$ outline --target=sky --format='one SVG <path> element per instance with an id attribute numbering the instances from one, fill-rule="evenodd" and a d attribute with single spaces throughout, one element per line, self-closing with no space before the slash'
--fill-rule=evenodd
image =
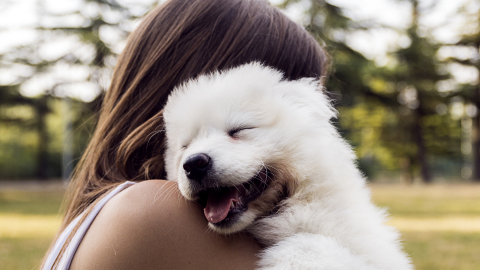
<path id="1" fill-rule="evenodd" d="M 89 57 L 91 48 L 83 46 L 76 37 L 56 39 L 52 37 L 39 37 L 31 27 L 35 25 L 41 20 L 43 24 L 54 26 L 59 24 L 72 26 L 81 24 L 82 20 L 81 16 L 66 16 L 54 20 L 39 16 L 38 11 L 40 7 L 53 13 L 63 14 L 77 10 L 82 7 L 83 12 L 90 15 L 98 12 L 93 5 L 87 5 L 81 0 L 2 0 L 0 4 L 0 54 L 6 52 L 13 47 L 35 43 L 42 39 L 45 44 L 37 49 L 44 59 L 54 59 L 70 51 L 74 51 L 80 57 Z M 380 65 L 387 65 L 389 61 L 388 52 L 393 51 L 399 47 L 409 46 L 409 39 L 399 34 L 393 29 L 406 29 L 411 21 L 411 10 L 408 2 L 400 0 L 329 0 L 329 3 L 342 7 L 346 15 L 355 20 L 371 21 L 393 28 L 391 29 L 379 29 L 366 32 L 360 32 L 348 37 L 347 41 L 349 45 Z M 458 39 L 458 35 L 465 18 L 454 15 L 457 10 L 469 0 L 420 0 L 421 9 L 429 9 L 420 22 L 420 29 L 423 34 L 432 36 L 440 42 L 453 43 Z M 50 88 L 57 80 L 72 81 L 82 81 L 89 76 L 89 68 L 73 67 L 61 65 L 55 67 L 51 75 L 32 79 L 21 88 L 22 94 L 29 96 L 35 96 Z M 87 101 L 93 100 L 100 90 L 94 84 L 84 83 L 74 83 L 59 95 L 68 95 Z M 5 70 L 0 67 L 0 83 L 7 83 L 14 80 L 19 74 L 28 74 L 33 71 L 23 67 Z M 454 71 L 457 81 L 464 82 L 473 82 L 477 80 L 478 76 L 474 70 L 466 70 L 457 66 L 449 67 Z M 130 7 L 133 12 L 139 15 L 146 12 L 146 6 L 155 0 L 117 0 L 122 4 Z M 302 23 L 302 11 L 308 7 L 308 1 L 301 0 L 285 12 L 292 20 Z M 114 46 L 114 50 L 119 53 L 123 48 L 122 37 L 110 29 L 104 29 L 100 34 Z M 469 57 L 473 52 L 456 50 L 446 48 L 440 51 L 440 57 L 462 54 Z M 118 21 L 114 13 L 106 17 L 113 22 Z M 275 5 L 283 0 L 270 0 Z M 132 22 L 129 28 L 133 29 L 137 24 Z"/>

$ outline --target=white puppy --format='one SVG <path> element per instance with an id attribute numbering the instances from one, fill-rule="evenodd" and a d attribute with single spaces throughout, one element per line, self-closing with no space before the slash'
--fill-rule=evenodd
<path id="1" fill-rule="evenodd" d="M 319 90 L 318 82 L 312 79 L 292 81 L 283 80 L 281 73 L 256 62 L 226 71 L 198 77 L 176 88 L 169 98 L 164 113 L 167 141 L 165 161 L 169 180 L 176 181 L 183 196 L 202 205 L 211 230 L 225 234 L 246 230 L 266 246 L 259 263 L 260 269 L 411 269 L 410 260 L 402 250 L 395 230 L 384 225 L 385 213 L 371 204 L 369 191 L 365 186 L 365 180 L 355 164 L 355 155 L 348 144 L 341 138 L 330 121 L 336 114 L 327 97 Z"/>

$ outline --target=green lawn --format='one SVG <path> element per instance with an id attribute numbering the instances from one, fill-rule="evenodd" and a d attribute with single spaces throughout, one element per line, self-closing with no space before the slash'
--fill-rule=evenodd
<path id="1" fill-rule="evenodd" d="M 61 218 L 58 213 L 64 191 L 0 191 L 0 269 L 11 270 L 22 269 L 37 269 L 43 256 L 47 250 L 60 224 Z"/>
<path id="2" fill-rule="evenodd" d="M 410 254 L 417 269 L 449 269 L 476 270 L 480 269 L 480 185 L 452 185 L 416 186 L 384 185 L 376 184 L 371 186 L 373 199 L 379 206 L 388 207 L 392 218 L 388 223 L 400 229 L 406 251 Z M 0 191 L 0 269 L 37 269 L 41 259 L 48 248 L 61 220 L 58 211 L 63 193 L 62 191 Z"/>
<path id="3" fill-rule="evenodd" d="M 416 269 L 441 270 L 447 269 L 464 270 L 480 270 L 480 185 L 443 185 L 421 186 L 383 185 L 376 184 L 371 186 L 373 199 L 379 206 L 388 207 L 391 218 L 389 224 L 396 227 L 401 231 L 405 249 L 414 262 Z"/>

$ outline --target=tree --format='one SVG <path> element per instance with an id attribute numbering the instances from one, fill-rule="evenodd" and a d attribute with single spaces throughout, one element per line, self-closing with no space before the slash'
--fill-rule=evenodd
<path id="1" fill-rule="evenodd" d="M 463 33 L 457 43 L 452 45 L 458 48 L 470 49 L 473 53 L 470 58 L 450 57 L 445 61 L 450 61 L 475 70 L 480 73 L 480 22 L 480 9 L 478 6 L 471 9 L 465 7 L 462 14 L 470 18 L 466 26 L 462 29 Z M 473 170 L 472 179 L 475 181 L 480 182 L 480 114 L 478 111 L 480 108 L 480 78 L 477 78 L 477 85 L 467 84 L 459 85 L 459 90 L 456 94 L 462 97 L 468 103 L 472 104 L 476 111 L 471 115 L 473 127 L 472 145 L 473 161 Z"/>
<path id="2" fill-rule="evenodd" d="M 78 119 L 94 117 L 97 106 L 102 97 L 102 93 L 108 88 L 110 78 L 117 55 L 121 50 L 128 32 L 132 30 L 135 20 L 146 13 L 156 1 L 144 2 L 144 6 L 138 3 L 119 3 L 114 0 L 85 0 L 79 9 L 59 14 L 51 12 L 44 1 L 37 1 L 38 20 L 34 26 L 38 39 L 33 43 L 14 48 L 0 56 L 0 68 L 12 70 L 19 69 L 28 69 L 27 74 L 18 75 L 16 79 L 0 85 L 0 106 L 14 109 L 20 105 L 29 106 L 34 112 L 34 116 L 29 119 L 13 119 L 9 117 L 0 115 L 0 120 L 4 123 L 34 129 L 38 136 L 36 160 L 36 178 L 44 179 L 51 175 L 60 176 L 60 167 L 55 165 L 59 161 L 53 161 L 53 156 L 57 160 L 58 154 L 54 154 L 50 148 L 49 128 L 46 119 L 52 111 L 53 101 L 66 96 L 72 95 L 70 88 L 75 87 L 80 88 L 82 93 L 89 90 L 85 88 L 95 89 L 98 93 L 96 98 L 91 102 L 83 103 L 74 102 L 78 110 L 76 125 L 75 129 L 82 124 Z M 44 88 L 40 95 L 33 97 L 25 97 L 19 91 L 27 85 Z M 65 41 L 71 46 L 69 50 L 60 53 L 46 54 L 52 44 Z M 83 73 L 87 69 L 87 76 L 74 79 L 64 75 L 69 69 Z M 80 141 L 85 141 L 89 134 L 82 134 Z M 43 85 L 39 82 L 46 81 L 50 82 Z"/>
<path id="3" fill-rule="evenodd" d="M 326 48 L 333 58 L 332 73 L 326 88 L 331 92 L 340 113 L 340 130 L 357 148 L 360 159 L 360 166 L 366 173 L 374 160 L 378 160 L 386 167 L 395 170 L 402 169 L 409 180 L 414 172 L 419 170 L 424 182 L 430 182 L 432 178 L 428 152 L 441 156 L 458 154 L 460 139 L 458 121 L 452 122 L 448 115 L 439 115 L 436 111 L 437 106 L 447 102 L 446 97 L 440 96 L 436 88 L 437 81 L 448 79 L 449 75 L 436 72 L 440 63 L 435 54 L 442 45 L 434 43 L 430 37 L 422 37 L 418 35 L 418 20 L 419 14 L 418 1 L 411 0 L 412 5 L 413 21 L 408 29 L 398 31 L 407 35 L 411 42 L 406 48 L 400 48 L 391 54 L 397 63 L 391 67 L 380 67 L 348 45 L 347 38 L 353 32 L 385 27 L 376 23 L 355 21 L 344 15 L 342 9 L 324 0 L 311 0 L 309 9 L 306 13 L 306 27 Z M 299 1 L 287 0 L 280 6 L 285 8 Z M 445 126 L 449 128 L 448 132 L 444 132 Z"/>
<path id="4" fill-rule="evenodd" d="M 400 64 L 395 73 L 395 78 L 397 82 L 401 82 L 405 86 L 401 90 L 403 93 L 398 100 L 405 106 L 404 123 L 408 123 L 407 129 L 410 130 L 412 140 L 416 146 L 416 153 L 415 157 L 410 157 L 413 161 L 419 165 L 421 169 L 421 175 L 424 182 L 428 183 L 432 181 L 432 176 L 428 159 L 428 150 L 427 143 L 425 139 L 425 121 L 426 117 L 436 114 L 436 106 L 446 101 L 438 93 L 436 86 L 439 81 L 449 79 L 449 74 L 438 74 L 437 69 L 439 62 L 436 58 L 437 52 L 441 45 L 433 43 L 429 37 L 420 37 L 418 33 L 419 6 L 417 0 L 410 0 L 412 7 L 412 22 L 406 33 L 412 43 L 406 48 L 398 50 L 394 54 Z"/>
<path id="5" fill-rule="evenodd" d="M 384 78 L 390 71 L 376 66 L 374 62 L 348 45 L 347 37 L 356 31 L 366 31 L 384 26 L 371 22 L 357 22 L 344 15 L 343 9 L 323 0 L 311 0 L 309 8 L 306 12 L 305 27 L 325 48 L 331 56 L 332 60 L 331 74 L 326 87 L 335 103 L 336 108 L 341 112 L 338 126 L 341 132 L 357 149 L 360 168 L 369 176 L 373 176 L 373 167 L 377 161 L 390 169 L 398 169 L 398 165 L 392 152 L 392 148 L 387 148 L 382 135 L 385 128 L 390 126 L 392 115 L 396 115 L 398 105 L 395 94 Z M 280 6 L 286 8 L 299 1 L 287 0 Z"/>

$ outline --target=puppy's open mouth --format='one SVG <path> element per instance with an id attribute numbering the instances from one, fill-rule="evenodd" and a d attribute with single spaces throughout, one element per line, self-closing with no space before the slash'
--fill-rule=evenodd
<path id="1" fill-rule="evenodd" d="M 218 227 L 227 227 L 233 223 L 240 214 L 248 210 L 248 203 L 258 198 L 266 189 L 272 177 L 271 171 L 265 169 L 261 171 L 247 182 L 237 186 L 210 188 L 199 192 L 199 198 L 198 202 L 204 207 L 204 214 L 208 221 Z"/>

